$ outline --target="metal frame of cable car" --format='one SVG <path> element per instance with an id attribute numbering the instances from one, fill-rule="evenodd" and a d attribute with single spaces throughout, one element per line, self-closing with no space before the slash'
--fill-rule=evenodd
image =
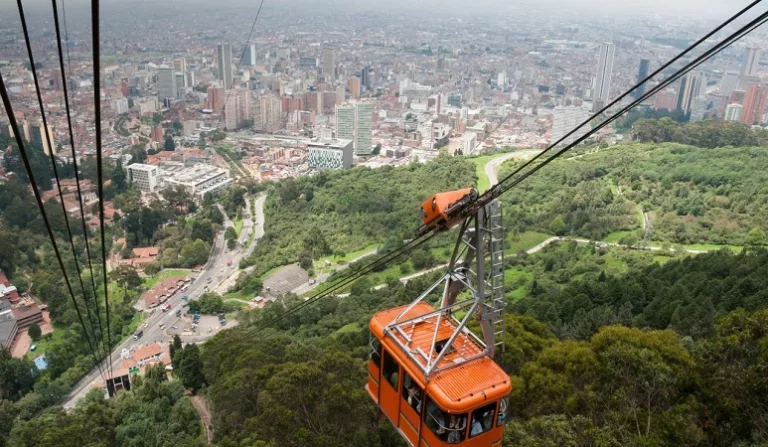
<path id="1" fill-rule="evenodd" d="M 446 273 L 404 309 L 398 315 L 384 330 L 422 371 L 427 379 L 433 374 L 487 355 L 493 357 L 496 348 L 504 349 L 504 338 L 495 339 L 504 332 L 504 281 L 503 228 L 501 205 L 498 200 L 493 200 L 461 223 L 456 244 Z M 439 310 L 401 321 L 401 318 L 443 283 L 444 288 Z M 413 332 L 416 326 L 434 320 L 434 330 L 429 352 L 425 352 L 420 348 L 413 349 Z M 463 347 L 455 360 L 441 363 L 460 335 L 464 337 L 464 347 L 472 338 L 483 350 L 467 358 L 462 357 Z M 466 327 L 471 317 L 477 313 L 483 332 L 483 341 Z M 438 337 L 444 318 L 454 322 L 455 328 L 448 339 Z M 456 301 L 463 290 L 470 291 L 470 298 Z M 466 309 L 466 314 L 461 319 L 457 318 L 456 312 Z"/>

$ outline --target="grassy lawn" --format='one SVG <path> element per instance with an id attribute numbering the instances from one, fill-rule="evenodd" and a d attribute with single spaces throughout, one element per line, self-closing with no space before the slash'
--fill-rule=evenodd
<path id="1" fill-rule="evenodd" d="M 503 153 L 501 154 L 497 154 L 478 157 L 467 159 L 476 165 L 476 174 L 478 178 L 478 182 L 477 186 L 478 192 L 482 193 L 490 188 L 490 182 L 488 178 L 485 173 L 485 166 L 490 160 L 504 156 L 507 154 Z"/>
<path id="2" fill-rule="evenodd" d="M 234 225 L 234 228 L 238 238 L 240 237 L 244 224 L 244 222 L 242 218 L 237 218 L 233 221 Z"/>
<path id="3" fill-rule="evenodd" d="M 605 242 L 617 243 L 623 238 L 629 236 L 636 236 L 636 231 L 618 231 L 609 234 L 601 240 Z"/>
<path id="4" fill-rule="evenodd" d="M 36 346 L 35 351 L 28 351 L 26 355 L 29 359 L 33 359 L 45 353 L 55 344 L 61 342 L 66 328 L 59 325 L 54 325 L 54 332 L 49 335 L 43 336 L 36 342 L 32 340 L 31 344 Z M 47 340 L 49 336 L 51 340 Z"/>
<path id="5" fill-rule="evenodd" d="M 509 290 L 515 289 L 528 281 L 533 277 L 532 273 L 524 270 L 516 269 L 506 269 L 504 279 L 506 289 Z"/>
<path id="6" fill-rule="evenodd" d="M 240 291 L 235 291 L 237 292 L 231 292 L 224 295 L 222 297 L 225 301 L 229 299 L 235 298 L 236 299 L 249 300 L 253 297 Z"/>
<path id="7" fill-rule="evenodd" d="M 705 244 L 692 244 L 688 245 L 682 245 L 685 249 L 700 250 L 713 251 L 717 251 L 723 249 L 728 249 L 735 253 L 739 253 L 743 250 L 743 246 L 727 245 Z M 675 245 L 672 245 L 673 248 Z"/>
<path id="8" fill-rule="evenodd" d="M 233 307 L 237 308 L 237 310 L 239 310 L 247 306 L 247 303 L 244 303 L 240 301 L 229 299 L 222 300 Z"/>
<path id="9" fill-rule="evenodd" d="M 147 314 L 143 312 L 136 312 L 133 317 L 130 324 L 127 327 L 127 332 L 125 327 L 123 330 L 123 336 L 121 340 L 115 344 L 121 343 L 129 337 L 132 336 L 143 322 L 147 316 Z"/>
<path id="10" fill-rule="evenodd" d="M 553 235 L 532 231 L 527 231 L 517 235 L 516 240 L 512 238 L 508 238 L 509 242 L 506 244 L 508 248 L 505 251 L 506 254 L 515 254 L 522 250 L 527 250 L 536 246 L 552 236 Z"/>
<path id="11" fill-rule="evenodd" d="M 165 270 L 152 277 L 144 278 L 143 286 L 146 288 L 150 288 L 159 282 L 165 279 L 169 278 L 178 277 L 182 277 L 188 275 L 190 271 L 184 270 L 177 270 L 172 269 L 168 270 Z"/>

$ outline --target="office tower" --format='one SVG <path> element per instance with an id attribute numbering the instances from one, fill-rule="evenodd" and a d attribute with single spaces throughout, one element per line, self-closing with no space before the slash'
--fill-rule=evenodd
<path id="1" fill-rule="evenodd" d="M 243 56 L 243 60 L 241 62 L 240 66 L 253 66 L 257 65 L 256 52 L 256 44 L 248 44 L 245 48 Z"/>
<path id="2" fill-rule="evenodd" d="M 756 76 L 758 71 L 762 50 L 757 48 L 746 48 L 744 56 L 742 63 L 740 74 L 742 76 Z"/>
<path id="3" fill-rule="evenodd" d="M 331 48 L 323 48 L 323 63 L 322 67 L 326 80 L 331 81 L 335 79 L 335 59 L 334 50 Z"/>
<path id="4" fill-rule="evenodd" d="M 315 91 L 312 91 L 304 93 L 304 106 L 303 110 L 318 113 L 322 113 L 322 96 L 319 92 Z"/>
<path id="5" fill-rule="evenodd" d="M 311 57 L 303 56 L 299 58 L 299 69 L 306 71 L 312 70 L 312 71 L 316 70 L 318 65 L 318 61 L 316 57 Z"/>
<path id="6" fill-rule="evenodd" d="M 638 74 L 637 82 L 639 83 L 647 77 L 649 73 L 650 61 L 647 59 L 641 59 Z M 643 82 L 635 91 L 635 98 L 639 98 L 644 95 L 645 91 L 645 85 Z"/>
<path id="7" fill-rule="evenodd" d="M 251 118 L 251 110 L 250 91 L 243 89 L 236 89 L 227 92 L 225 110 L 225 117 L 226 129 L 231 130 L 236 129 L 246 125 Z"/>
<path id="8" fill-rule="evenodd" d="M 349 90 L 351 95 L 354 99 L 358 99 L 360 97 L 361 87 L 361 79 L 357 77 L 353 77 L 349 79 Z"/>
<path id="9" fill-rule="evenodd" d="M 232 50 L 229 43 L 218 44 L 217 51 L 217 68 L 218 74 L 217 78 L 221 81 L 224 89 L 227 90 L 232 88 L 233 79 L 232 74 Z"/>
<path id="10" fill-rule="evenodd" d="M 166 98 L 176 98 L 177 90 L 176 76 L 173 68 L 158 68 L 158 99 L 161 101 Z"/>
<path id="11" fill-rule="evenodd" d="M 185 74 L 185 86 L 190 88 L 195 86 L 196 82 L 195 77 L 195 73 L 192 71 L 187 71 Z"/>
<path id="12" fill-rule="evenodd" d="M 371 102 L 357 102 L 355 109 L 355 133 L 356 135 L 354 147 L 356 155 L 370 155 L 373 149 L 372 142 L 372 124 L 373 108 Z"/>
<path id="13" fill-rule="evenodd" d="M 346 97 L 345 91 L 345 87 L 343 86 L 338 86 L 336 90 L 337 97 L 336 98 L 337 100 L 336 104 L 339 105 L 345 101 Z"/>
<path id="14" fill-rule="evenodd" d="M 457 92 L 452 92 L 447 95 L 447 101 L 448 105 L 456 107 L 460 107 L 462 102 L 462 94 Z"/>
<path id="15" fill-rule="evenodd" d="M 724 73 L 721 82 L 720 88 L 720 92 L 724 97 L 729 97 L 733 91 L 738 87 L 739 81 L 739 74 L 733 71 L 729 71 Z"/>
<path id="16" fill-rule="evenodd" d="M 345 104 L 336 106 L 336 138 L 342 139 L 355 140 L 355 109 L 354 105 Z"/>
<path id="17" fill-rule="evenodd" d="M 584 107 L 574 106 L 557 106 L 553 111 L 553 120 L 550 144 L 554 143 L 588 119 L 591 115 L 588 109 Z M 561 143 L 564 144 L 569 144 L 582 136 L 590 130 L 590 125 L 584 125 Z"/>
<path id="18" fill-rule="evenodd" d="M 700 95 L 693 99 L 691 106 L 691 109 L 689 121 L 693 122 L 703 119 L 706 113 L 708 105 L 708 101 L 706 97 Z"/>
<path id="19" fill-rule="evenodd" d="M 128 100 L 125 98 L 121 98 L 112 101 L 112 106 L 113 112 L 117 115 L 124 114 L 129 112 Z"/>
<path id="20" fill-rule="evenodd" d="M 220 87 L 212 87 L 208 87 L 207 94 L 207 99 L 206 104 L 207 108 L 211 109 L 215 111 L 219 111 L 223 109 L 224 105 L 225 95 L 224 89 Z"/>
<path id="21" fill-rule="evenodd" d="M 593 111 L 596 112 L 603 106 L 608 103 L 610 86 L 615 53 L 615 46 L 611 43 L 605 43 L 600 45 L 600 50 L 594 88 L 593 99 Z"/>
<path id="22" fill-rule="evenodd" d="M 281 118 L 281 102 L 279 98 L 272 94 L 261 95 L 259 99 L 259 110 L 258 123 L 262 129 L 271 129 L 280 124 Z"/>
<path id="23" fill-rule="evenodd" d="M 500 90 L 504 89 L 506 85 L 506 81 L 507 77 L 506 76 L 506 72 L 502 71 L 503 72 L 498 73 L 497 80 L 497 84 Z"/>
<path id="24" fill-rule="evenodd" d="M 729 104 L 726 108 L 724 120 L 727 121 L 740 121 L 743 111 L 743 106 L 739 104 Z"/>
<path id="25" fill-rule="evenodd" d="M 43 131 L 44 127 L 42 123 L 36 123 L 29 126 L 30 139 L 29 141 L 37 148 L 41 149 L 46 154 L 50 153 L 48 142 L 55 147 L 55 143 L 53 129 L 51 125 L 48 125 L 47 139 Z"/>
<path id="26" fill-rule="evenodd" d="M 768 87 L 761 85 L 752 85 L 747 90 L 744 97 L 744 104 L 742 114 L 740 121 L 746 125 L 752 125 L 755 123 L 762 123 L 766 107 L 766 102 L 768 99 Z"/>
<path id="27" fill-rule="evenodd" d="M 362 88 L 366 90 L 366 91 L 371 90 L 371 83 L 370 74 L 371 70 L 369 66 L 367 66 L 362 69 L 361 74 L 361 78 Z"/>
<path id="28" fill-rule="evenodd" d="M 178 58 L 180 59 L 175 59 L 173 62 L 173 68 L 178 72 L 186 72 L 187 70 L 187 66 L 185 58 Z"/>
<path id="29" fill-rule="evenodd" d="M 690 112 L 693 100 L 700 94 L 702 79 L 702 74 L 699 72 L 690 72 L 682 78 L 678 95 L 676 108 L 680 111 L 684 113 Z"/>

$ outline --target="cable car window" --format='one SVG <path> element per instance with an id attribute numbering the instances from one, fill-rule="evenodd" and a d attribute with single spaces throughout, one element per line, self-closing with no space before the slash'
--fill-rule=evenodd
<path id="1" fill-rule="evenodd" d="M 436 198 L 433 198 L 432 203 L 432 210 L 433 212 L 436 211 L 437 207 L 437 203 Z"/>
<path id="2" fill-rule="evenodd" d="M 371 333 L 370 342 L 370 357 L 371 361 L 375 364 L 377 368 L 381 368 L 381 342 Z"/>
<path id="3" fill-rule="evenodd" d="M 398 386 L 399 366 L 388 351 L 384 350 L 383 374 L 386 379 L 395 390 L 397 390 Z"/>
<path id="4" fill-rule="evenodd" d="M 499 410 L 498 415 L 497 426 L 501 426 L 505 423 L 507 418 L 508 404 L 508 397 L 500 399 L 499 406 Z"/>
<path id="5" fill-rule="evenodd" d="M 466 414 L 456 415 L 447 413 L 442 410 L 427 396 L 426 399 L 426 410 L 424 414 L 424 421 L 426 426 L 431 430 L 433 434 L 446 443 L 453 444 L 463 442 L 465 435 L 467 418 Z"/>
<path id="6" fill-rule="evenodd" d="M 483 407 L 477 409 L 472 412 L 470 431 L 470 438 L 474 437 L 492 429 L 496 407 L 496 401 Z"/>
<path id="7" fill-rule="evenodd" d="M 404 371 L 403 375 L 404 381 L 402 392 L 402 397 L 408 404 L 412 408 L 418 413 L 420 413 L 423 399 L 423 391 L 409 375 Z"/>

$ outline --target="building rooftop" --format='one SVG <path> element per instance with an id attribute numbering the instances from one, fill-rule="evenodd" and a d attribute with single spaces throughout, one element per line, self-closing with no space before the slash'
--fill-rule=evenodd
<path id="1" fill-rule="evenodd" d="M 129 169 L 143 171 L 150 171 L 158 169 L 158 167 L 153 165 L 142 164 L 138 163 L 135 163 L 128 166 Z"/>
<path id="2" fill-rule="evenodd" d="M 337 139 L 320 139 L 316 141 L 311 141 L 308 143 L 308 147 L 322 147 L 332 149 L 343 149 L 353 142 L 352 140 L 346 139 Z"/>

